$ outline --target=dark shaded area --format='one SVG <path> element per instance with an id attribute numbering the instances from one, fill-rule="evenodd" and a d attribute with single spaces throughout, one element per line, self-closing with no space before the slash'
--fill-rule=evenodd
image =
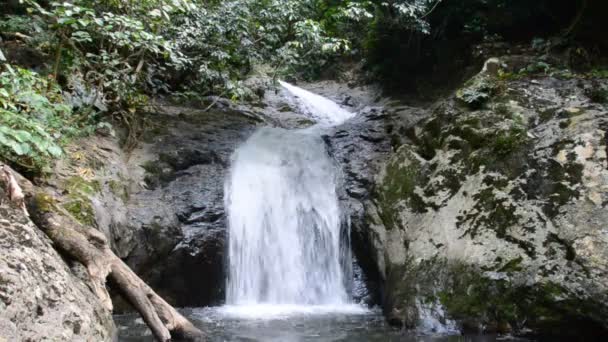
<path id="1" fill-rule="evenodd" d="M 552 49 L 583 48 L 587 59 L 593 64 L 605 62 L 603 57 L 608 51 L 608 39 L 605 33 L 605 15 L 608 11 L 608 2 L 589 0 L 541 0 L 537 1 L 517 0 L 464 0 L 460 1 L 444 1 L 426 18 L 431 26 L 429 34 L 411 31 L 407 25 L 394 25 L 394 14 L 388 12 L 378 16 L 366 41 L 367 56 L 367 69 L 380 79 L 389 93 L 393 94 L 407 92 L 426 97 L 440 95 L 454 88 L 466 78 L 478 70 L 492 47 L 505 47 L 508 51 L 510 43 L 532 43 L 532 39 L 553 39 Z"/>
<path id="2" fill-rule="evenodd" d="M 188 248 L 179 248 L 169 255 L 167 260 L 163 260 L 163 268 L 152 267 L 147 279 L 159 288 L 159 292 L 171 299 L 176 306 L 183 307 L 218 305 L 222 304 L 225 297 L 225 281 L 226 277 L 224 263 L 225 265 L 224 255 L 227 250 L 226 243 L 226 231 L 217 231 L 208 233 L 204 239 L 189 242 Z M 189 249 L 196 248 L 200 252 L 193 255 Z"/>

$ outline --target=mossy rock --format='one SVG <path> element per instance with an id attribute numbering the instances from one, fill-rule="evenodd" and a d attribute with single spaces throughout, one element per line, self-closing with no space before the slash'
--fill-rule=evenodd
<path id="1" fill-rule="evenodd" d="M 62 206 L 72 217 L 84 225 L 89 226 L 96 226 L 95 212 L 93 208 L 90 200 L 87 196 L 77 195 L 69 195 L 66 202 L 63 203 Z"/>
<path id="2" fill-rule="evenodd" d="M 95 213 L 91 202 L 90 197 L 101 192 L 101 186 L 98 180 L 85 180 L 84 178 L 77 176 L 72 176 L 65 181 L 63 185 L 67 195 L 61 205 L 72 217 L 84 225 L 93 226 L 96 224 Z"/>
<path id="3" fill-rule="evenodd" d="M 552 334 L 556 328 L 562 328 L 578 321 L 597 326 L 601 330 L 607 331 L 600 327 L 600 322 L 596 321 L 598 310 L 606 311 L 591 300 L 579 299 L 572 293 L 564 287 L 554 282 L 543 282 L 532 285 L 517 284 L 507 279 L 491 279 L 471 267 L 461 265 L 452 267 L 450 274 L 451 283 L 438 293 L 438 297 L 451 317 L 460 321 L 479 321 L 483 327 L 494 326 L 507 323 L 513 327 L 525 327 L 530 328 L 541 334 Z M 504 267 L 515 267 L 510 270 L 516 272 L 520 261 L 516 259 Z"/>
<path id="4" fill-rule="evenodd" d="M 39 192 L 41 193 L 36 193 L 33 197 L 33 202 L 36 209 L 37 213 L 42 214 L 51 212 L 56 210 L 56 200 L 51 196 L 45 193 Z"/>
<path id="5" fill-rule="evenodd" d="M 79 194 L 69 194 L 64 202 L 59 205 L 76 220 L 85 225 L 91 226 L 95 225 L 95 214 L 90 201 L 86 196 Z M 32 200 L 35 207 L 36 214 L 42 214 L 54 212 L 61 212 L 62 210 L 56 206 L 59 204 L 53 196 L 41 192 L 34 195 Z"/>
<path id="6" fill-rule="evenodd" d="M 486 74 L 479 74 L 465 83 L 464 87 L 458 90 L 455 97 L 471 109 L 479 109 L 495 95 L 499 87 L 496 79 Z"/>
<path id="7" fill-rule="evenodd" d="M 527 134 L 525 129 L 522 125 L 512 124 L 509 129 L 498 132 L 493 141 L 492 149 L 497 155 L 502 157 L 510 154 L 518 150 L 521 146 L 525 144 L 527 140 Z"/>
<path id="8" fill-rule="evenodd" d="M 92 195 L 101 192 L 101 186 L 98 180 L 86 180 L 79 176 L 73 176 L 65 180 L 63 185 L 64 189 L 70 193 L 79 193 L 88 195 Z"/>
<path id="9" fill-rule="evenodd" d="M 109 188 L 113 195 L 120 199 L 124 202 L 126 203 L 129 199 L 130 197 L 127 186 L 116 180 L 110 180 L 108 183 Z"/>
<path id="10" fill-rule="evenodd" d="M 465 263 L 436 258 L 415 263 L 411 258 L 403 265 L 393 265 L 387 275 L 388 293 L 387 309 L 403 313 L 404 326 L 411 325 L 417 322 L 408 322 L 407 314 L 416 304 L 416 298 L 428 303 L 438 302 L 443 305 L 448 318 L 456 320 L 465 332 L 478 333 L 482 330 L 486 332 L 507 332 L 511 329 L 531 328 L 537 334 L 576 333 L 605 334 L 608 330 L 603 326 L 602 319 L 607 312 L 606 307 L 590 298 L 582 298 L 556 282 L 546 281 L 531 284 L 506 275 L 511 274 L 517 275 L 525 269 L 522 257 L 505 262 L 499 262 L 496 268 L 502 277 L 492 276 L 475 266 Z M 586 326 L 596 330 L 590 332 L 585 331 Z M 580 328 L 577 324 L 583 324 L 585 328 Z"/>
<path id="11" fill-rule="evenodd" d="M 426 183 L 426 176 L 422 161 L 418 159 L 415 153 L 410 150 L 408 146 L 402 146 L 397 153 L 397 157 L 392 159 L 387 165 L 385 171 L 385 175 L 380 185 L 376 190 L 379 201 L 380 216 L 388 229 L 396 226 L 400 210 L 400 205 L 403 203 L 416 212 L 427 212 L 427 206 L 422 198 L 415 191 L 418 186 Z"/>

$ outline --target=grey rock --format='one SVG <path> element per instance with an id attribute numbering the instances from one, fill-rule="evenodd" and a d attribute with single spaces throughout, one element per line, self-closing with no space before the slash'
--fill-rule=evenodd
<path id="1" fill-rule="evenodd" d="M 367 217 L 361 238 L 373 259 L 385 289 L 384 310 L 393 320 L 399 315 L 399 324 L 417 324 L 409 313 L 420 300 L 436 300 L 445 307 L 449 318 L 459 319 L 461 326 L 485 326 L 487 331 L 509 327 L 524 330 L 527 326 L 543 333 L 558 333 L 577 328 L 587 333 L 608 332 L 608 243 L 604 221 L 608 220 L 608 170 L 606 166 L 608 110 L 605 105 L 590 102 L 574 81 L 546 78 L 506 82 L 506 91 L 493 95 L 483 107 L 466 109 L 453 96 L 434 105 L 430 117 L 401 132 L 398 147 L 377 176 L 371 198 L 365 202 Z M 468 303 L 482 303 L 472 309 Z"/>
<path id="2" fill-rule="evenodd" d="M 238 145 L 248 137 L 259 121 L 229 108 L 211 110 L 207 112 L 185 108 L 164 107 L 160 113 L 154 113 L 156 122 L 162 122 L 162 130 L 150 135 L 142 145 L 132 152 L 128 164 L 131 182 L 138 183 L 143 181 L 147 187 L 134 190 L 126 204 L 128 212 L 127 223 L 137 241 L 126 256 L 126 261 L 154 288 L 176 306 L 202 306 L 220 303 L 223 299 L 223 292 L 225 284 L 224 259 L 227 229 L 224 208 L 224 179 L 229 167 L 231 154 Z"/>
<path id="3" fill-rule="evenodd" d="M 5 203 L 0 206 L 0 340 L 15 341 L 115 341 L 115 328 L 110 312 L 104 309 L 101 303 L 91 289 L 86 275 L 78 277 L 86 272 L 81 264 L 74 264 L 70 268 L 62 258 L 53 248 L 49 239 L 19 210 Z M 0 198 L 5 198 L 5 194 L 0 189 Z"/>

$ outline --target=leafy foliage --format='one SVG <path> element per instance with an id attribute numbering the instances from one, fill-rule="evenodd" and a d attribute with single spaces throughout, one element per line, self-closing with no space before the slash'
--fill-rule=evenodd
<path id="1" fill-rule="evenodd" d="M 61 142 L 77 132 L 92 132 L 106 114 L 118 119 L 130 129 L 126 144 L 132 143 L 141 129 L 141 123 L 137 114 L 147 105 L 149 96 L 159 92 L 181 91 L 205 95 L 217 94 L 238 100 L 251 97 L 253 93 L 242 82 L 257 64 L 268 64 L 276 69 L 275 75 L 317 69 L 331 56 L 348 50 L 348 41 L 330 36 L 317 18 L 317 1 L 261 0 L 198 1 L 194 0 L 151 0 L 132 2 L 113 0 L 94 1 L 84 0 L 42 2 L 31 0 L 22 0 L 29 15 L 7 15 L 0 19 L 0 26 L 4 32 L 16 34 L 26 44 L 47 58 L 38 70 L 39 74 L 23 69 L 8 66 L 2 74 L 2 129 L 0 138 L 2 158 L 32 171 L 40 171 L 50 159 L 61 156 Z"/>
<path id="2" fill-rule="evenodd" d="M 61 144 L 66 139 L 78 134 L 78 127 L 72 123 L 73 118 L 71 107 L 64 102 L 59 88 L 52 80 L 48 80 L 29 70 L 7 66 L 6 71 L 0 73 L 0 158 L 6 161 L 14 163 L 27 171 L 38 171 L 44 168 L 50 159 L 60 157 L 62 153 Z"/>
<path id="3" fill-rule="evenodd" d="M 56 61 L 52 72 L 55 77 L 60 77 L 62 65 L 68 71 L 76 69 L 84 74 L 88 83 L 96 87 L 98 92 L 103 93 L 104 99 L 108 104 L 113 105 L 115 111 L 125 108 L 130 111 L 137 102 L 132 100 L 142 88 L 140 77 L 146 61 L 159 56 L 170 57 L 173 51 L 169 43 L 159 35 L 149 32 L 151 28 L 160 24 L 153 20 L 146 23 L 136 17 L 124 14 L 103 11 L 103 6 L 101 9 L 87 6 L 92 5 L 92 1 L 76 1 L 72 3 L 53 2 L 48 10 L 33 2 L 29 3 L 34 6 L 31 11 L 46 24 L 48 29 L 54 36 Z M 62 58 L 65 63 L 61 64 Z"/>
<path id="4" fill-rule="evenodd" d="M 328 34 L 319 21 L 314 19 L 316 14 L 314 1 L 274 0 L 257 0 L 251 1 L 231 0 L 220 2 L 213 6 L 201 6 L 180 16 L 171 30 L 165 33 L 168 37 L 175 36 L 175 46 L 185 57 L 178 66 L 187 74 L 187 85 L 195 88 L 204 93 L 221 93 L 234 98 L 246 98 L 252 94 L 240 81 L 253 69 L 254 64 L 269 64 L 277 70 L 275 74 L 297 73 L 310 74 L 310 70 L 318 69 L 331 56 L 348 50 L 348 41 L 333 37 Z"/>
<path id="5" fill-rule="evenodd" d="M 531 27 L 540 26 L 534 19 L 541 18 L 552 23 L 547 28 L 564 24 L 558 18 L 567 18 L 575 8 L 567 1 L 540 0 L 533 3 L 526 0 L 465 0 L 459 1 L 425 0 L 150 0 L 137 1 L 103 0 L 39 1 L 21 0 L 22 7 L 15 10 L 14 0 L 9 14 L 0 17 L 0 31 L 4 38 L 14 39 L 40 54 L 44 60 L 35 69 L 38 75 L 16 67 L 3 71 L 3 109 L 7 114 L 2 116 L 2 158 L 40 169 L 42 159 L 55 157 L 61 139 L 71 134 L 65 130 L 93 131 L 98 123 L 109 116 L 124 123 L 130 133 L 125 143 L 131 145 L 143 129 L 139 112 L 145 111 L 149 98 L 161 93 L 179 93 L 190 96 L 220 95 L 237 101 L 254 98 L 259 92 L 250 89 L 246 80 L 256 69 L 274 78 L 314 78 L 339 58 L 344 56 L 363 61 L 371 72 L 385 84 L 406 83 L 422 70 L 433 70 L 439 59 L 464 60 L 451 55 L 455 48 L 454 41 L 499 39 L 503 36 L 517 36 Z M 463 90 L 463 99 L 469 106 L 480 106 L 491 93 L 491 88 Z M 17 99 L 10 82 L 26 82 L 32 95 L 27 99 Z M 548 65 L 539 65 L 525 72 L 549 72 Z M 14 130 L 30 131 L 31 138 Z M 450 49 L 447 53 L 442 44 L 447 44 Z M 10 81 L 10 73 L 19 74 Z M 63 123 L 54 127 L 53 120 Z M 43 118 L 31 116 L 35 112 Z"/>

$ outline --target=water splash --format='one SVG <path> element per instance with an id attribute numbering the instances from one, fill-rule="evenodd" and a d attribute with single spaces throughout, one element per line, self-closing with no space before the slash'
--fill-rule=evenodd
<path id="1" fill-rule="evenodd" d="M 280 313 L 287 311 L 296 312 L 304 310 L 336 311 L 340 306 L 344 310 L 350 302 L 347 288 L 352 279 L 349 243 L 345 241 L 344 224 L 337 194 L 340 177 L 336 166 L 327 151 L 318 129 L 288 130 L 266 127 L 258 130 L 234 153 L 230 177 L 226 181 L 225 190 L 229 224 L 229 276 L 227 290 L 227 308 L 234 312 L 267 313 L 273 307 Z M 327 99 L 282 82 L 283 86 L 296 97 L 300 108 L 318 122 L 317 127 L 337 124 L 354 115 Z M 307 309 L 294 309 L 301 305 L 314 306 Z"/>

